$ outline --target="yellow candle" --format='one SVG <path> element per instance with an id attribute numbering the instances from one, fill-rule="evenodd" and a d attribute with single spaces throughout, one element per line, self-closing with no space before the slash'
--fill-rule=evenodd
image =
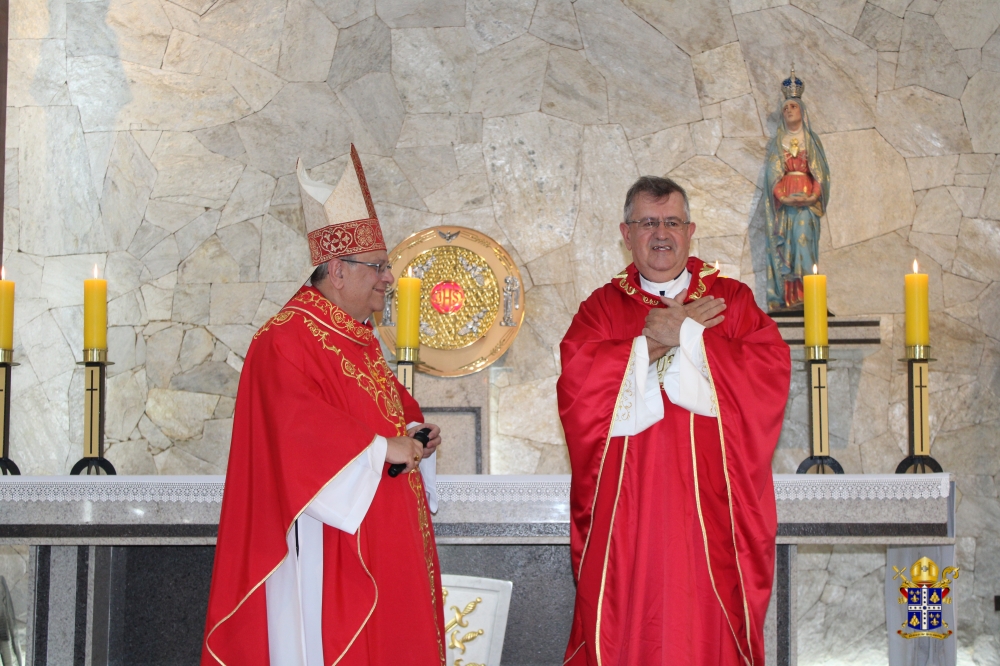
<path id="1" fill-rule="evenodd" d="M 912 267 L 914 272 L 905 276 L 905 332 L 906 346 L 929 345 L 929 314 L 928 275 L 918 273 L 918 265 L 915 259 Z"/>
<path id="2" fill-rule="evenodd" d="M 15 287 L 15 283 L 6 279 L 5 272 L 5 268 L 0 268 L 0 349 L 13 349 L 13 343 L 14 297 Z"/>
<path id="3" fill-rule="evenodd" d="M 419 347 L 420 308 L 421 298 L 421 279 L 412 277 L 399 277 L 396 289 L 398 297 L 397 304 L 397 329 L 396 344 L 397 348 L 415 349 Z"/>
<path id="4" fill-rule="evenodd" d="M 818 273 L 817 265 L 813 265 L 814 275 L 803 275 L 804 299 L 804 305 L 805 345 L 809 347 L 816 346 L 828 346 L 828 340 L 826 276 Z"/>
<path id="5" fill-rule="evenodd" d="M 84 280 L 84 349 L 107 349 L 107 280 L 97 278 L 97 268 L 95 264 L 94 273 L 95 278 Z"/>

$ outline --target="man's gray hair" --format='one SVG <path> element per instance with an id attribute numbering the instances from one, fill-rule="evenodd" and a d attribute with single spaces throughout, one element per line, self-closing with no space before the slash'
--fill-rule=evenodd
<path id="1" fill-rule="evenodd" d="M 328 261 L 316 266 L 310 278 L 310 283 L 314 286 L 320 281 L 321 281 L 327 277 L 329 273 L 329 261 Z"/>
<path id="2" fill-rule="evenodd" d="M 624 222 L 628 223 L 631 219 L 636 197 L 640 194 L 646 194 L 657 200 L 664 199 L 674 193 L 679 193 L 683 196 L 685 214 L 689 223 L 691 220 L 689 202 L 686 191 L 674 181 L 668 178 L 652 176 L 642 176 L 631 186 L 627 193 L 624 208 Z"/>

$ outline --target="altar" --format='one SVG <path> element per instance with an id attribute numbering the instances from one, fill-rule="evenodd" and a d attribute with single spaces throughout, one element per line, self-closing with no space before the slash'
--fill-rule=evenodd
<path id="1" fill-rule="evenodd" d="M 199 654 L 224 478 L 219 476 L 185 477 L 124 476 L 91 478 L 27 477 L 0 479 L 0 545 L 30 545 L 27 663 L 36 666 L 74 664 L 163 664 L 196 663 Z M 440 508 L 434 519 L 442 572 L 513 581 L 513 589 L 502 662 L 514 666 L 560 665 L 571 621 L 575 591 L 569 556 L 569 476 L 468 475 L 439 477 Z M 779 521 L 775 583 L 766 626 L 768 664 L 796 665 L 796 613 L 797 547 L 802 544 L 954 544 L 954 492 L 950 474 L 922 475 L 774 475 Z"/>

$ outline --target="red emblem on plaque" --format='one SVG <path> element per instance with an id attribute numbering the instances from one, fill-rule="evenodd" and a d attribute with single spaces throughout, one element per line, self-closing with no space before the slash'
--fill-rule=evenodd
<path id="1" fill-rule="evenodd" d="M 442 314 L 452 314 L 459 311 L 463 307 L 465 300 L 465 294 L 461 285 L 455 282 L 440 282 L 434 286 L 431 291 L 430 298 L 431 305 L 438 312 Z"/>

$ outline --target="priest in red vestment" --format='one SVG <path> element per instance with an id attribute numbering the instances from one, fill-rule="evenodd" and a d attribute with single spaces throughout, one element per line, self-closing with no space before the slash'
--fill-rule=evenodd
<path id="1" fill-rule="evenodd" d="M 566 664 L 573 666 L 764 666 L 763 625 L 772 585 L 777 518 L 770 463 L 780 432 L 790 379 L 790 354 L 774 323 L 757 306 L 749 288 L 688 253 L 693 230 L 685 191 L 666 178 L 641 177 L 628 193 L 621 231 L 635 262 L 582 303 L 561 345 L 562 373 L 556 389 L 572 467 L 571 512 L 571 553 L 578 589 Z"/>
<path id="2" fill-rule="evenodd" d="M 298 174 L 313 264 L 318 266 L 310 282 L 257 332 L 247 354 L 239 388 L 202 654 L 202 665 L 279 666 L 443 665 L 445 656 L 440 571 L 430 517 L 430 458 L 440 441 L 439 428 L 425 424 L 418 405 L 396 379 L 382 355 L 368 318 L 383 307 L 385 291 L 393 279 L 383 238 L 357 153 L 352 146 L 352 159 L 335 189 L 309 178 L 299 162 Z M 422 427 L 432 428 L 427 449 L 409 436 Z M 406 463 L 406 473 L 392 479 L 386 472 L 390 463 Z"/>

